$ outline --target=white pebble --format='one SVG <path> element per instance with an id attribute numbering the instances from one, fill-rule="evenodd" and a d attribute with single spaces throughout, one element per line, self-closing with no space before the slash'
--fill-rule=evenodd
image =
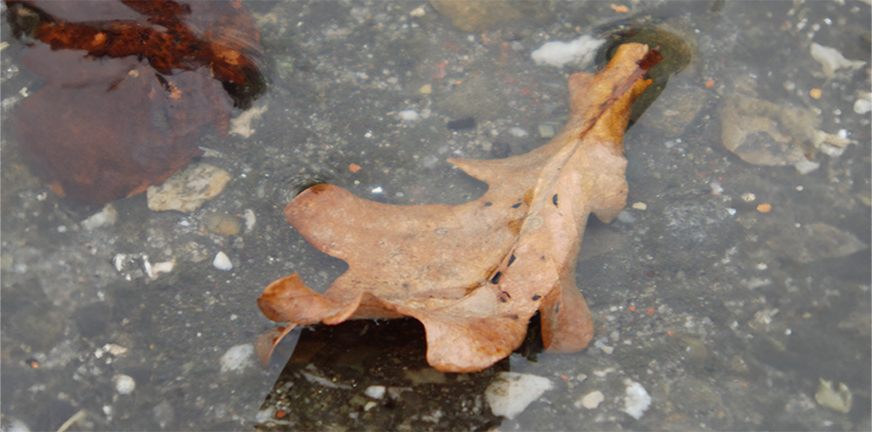
<path id="1" fill-rule="evenodd" d="M 485 393 L 486 399 L 489 404 L 494 415 L 503 416 L 510 419 L 525 410 L 527 406 L 553 387 L 551 381 L 546 378 L 530 374 L 510 372 L 500 372 L 494 382 L 490 384 Z"/>
<path id="2" fill-rule="evenodd" d="M 713 181 L 710 183 L 710 187 L 712 191 L 712 194 L 718 196 L 722 194 L 724 190 L 720 183 L 717 181 Z"/>
<path id="3" fill-rule="evenodd" d="M 854 104 L 853 109 L 855 113 L 860 114 L 865 114 L 872 111 L 872 101 L 865 99 L 857 99 Z"/>
<path id="4" fill-rule="evenodd" d="M 273 406 L 268 407 L 263 409 L 257 412 L 254 420 L 258 423 L 265 423 L 268 421 L 273 420 L 277 409 Z"/>
<path id="5" fill-rule="evenodd" d="M 228 271 L 232 269 L 233 265 L 227 255 L 223 252 L 218 252 L 215 257 L 212 264 L 217 269 L 224 271 Z"/>
<path id="6" fill-rule="evenodd" d="M 639 210 L 646 210 L 648 205 L 643 202 L 637 202 L 633 204 L 632 203 L 632 208 Z"/>
<path id="7" fill-rule="evenodd" d="M 819 168 L 820 164 L 819 162 L 810 161 L 810 160 L 804 158 L 796 163 L 794 165 L 798 172 L 803 175 L 807 174 L 814 171 Z"/>
<path id="8" fill-rule="evenodd" d="M 381 399 L 384 395 L 386 391 L 386 386 L 374 385 L 369 387 L 365 391 L 365 395 L 375 399 Z"/>
<path id="9" fill-rule="evenodd" d="M 124 395 L 129 394 L 133 392 L 136 386 L 135 380 L 131 377 L 127 375 L 120 374 L 113 377 L 113 382 L 118 393 Z"/>
<path id="10" fill-rule="evenodd" d="M 254 227 L 256 223 L 256 215 L 252 209 L 247 209 L 243 212 L 243 216 L 245 223 L 245 228 L 247 233 L 251 231 Z"/>
<path id="11" fill-rule="evenodd" d="M 219 361 L 222 373 L 233 372 L 241 372 L 246 368 L 254 364 L 253 360 L 254 348 L 252 344 L 242 344 L 233 346 L 229 349 L 220 357 Z"/>
<path id="12" fill-rule="evenodd" d="M 622 411 L 638 420 L 650 406 L 651 398 L 642 385 L 627 378 L 623 381 L 626 386 L 624 401 L 624 407 Z"/>
<path id="13" fill-rule="evenodd" d="M 27 424 L 22 421 L 17 419 L 13 419 L 9 417 L 6 417 L 9 422 L 4 429 L 5 431 L 12 432 L 29 432 L 31 431 Z"/>
<path id="14" fill-rule="evenodd" d="M 577 401 L 575 404 L 578 407 L 583 407 L 589 409 L 593 409 L 597 408 L 600 403 L 604 401 L 604 396 L 601 391 L 597 390 L 587 394 Z"/>
<path id="15" fill-rule="evenodd" d="M 380 194 L 384 192 L 383 188 L 379 186 L 373 188 L 371 192 L 373 194 Z"/>
<path id="16" fill-rule="evenodd" d="M 577 63 L 582 68 L 584 68 L 593 62 L 597 49 L 606 41 L 603 39 L 597 39 L 588 35 L 584 35 L 570 42 L 553 41 L 545 43 L 538 49 L 532 52 L 531 56 L 535 63 L 539 65 L 546 64 L 557 67 L 561 67 L 569 63 Z"/>
<path id="17" fill-rule="evenodd" d="M 426 9 L 423 7 L 419 7 L 415 9 L 414 9 L 410 12 L 410 16 L 413 17 L 422 17 L 426 15 Z"/>
<path id="18" fill-rule="evenodd" d="M 513 127 L 509 129 L 509 133 L 513 136 L 518 137 L 524 137 L 528 136 L 528 132 L 524 129 L 520 127 Z"/>
<path id="19" fill-rule="evenodd" d="M 105 206 L 101 211 L 89 217 L 80 223 L 82 227 L 87 230 L 92 230 L 100 227 L 112 225 L 116 222 L 118 214 L 114 206 L 110 203 Z"/>
<path id="20" fill-rule="evenodd" d="M 401 120 L 405 122 L 410 122 L 417 121 L 421 119 L 420 115 L 414 110 L 409 109 L 398 112 L 398 115 Z"/>
<path id="21" fill-rule="evenodd" d="M 150 278 L 155 279 L 161 274 L 173 272 L 172 271 L 175 265 L 175 259 L 163 262 L 156 263 L 147 268 L 147 274 Z"/>

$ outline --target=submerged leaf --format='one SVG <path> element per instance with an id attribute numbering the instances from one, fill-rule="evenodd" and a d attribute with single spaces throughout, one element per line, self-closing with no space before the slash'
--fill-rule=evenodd
<path id="1" fill-rule="evenodd" d="M 428 348 L 427 360 L 434 368 L 446 372 L 480 371 L 512 353 L 523 341 L 531 315 L 540 312 L 543 344 L 551 352 L 571 352 L 583 349 L 594 335 L 590 312 L 575 283 L 575 262 L 588 216 L 591 212 L 607 223 L 623 209 L 626 199 L 625 160 L 622 143 L 631 103 L 651 83 L 641 78 L 661 58 L 658 52 L 638 43 L 622 46 L 607 67 L 595 75 L 580 73 L 570 76 L 571 113 L 566 127 L 548 144 L 524 155 L 497 160 L 448 159 L 453 164 L 490 186 L 482 198 L 460 205 L 394 206 L 364 200 L 339 187 L 322 183 L 305 190 L 284 209 L 288 221 L 317 249 L 347 262 L 350 268 L 322 295 L 308 289 L 295 273 L 270 284 L 257 302 L 269 320 L 305 325 L 316 323 L 337 324 L 349 319 L 414 317 L 425 325 Z"/>
<path id="2" fill-rule="evenodd" d="M 86 204 L 101 204 L 143 192 L 150 185 L 160 184 L 202 152 L 197 146 L 201 129 L 210 125 L 225 133 L 233 106 L 246 107 L 265 90 L 265 82 L 256 62 L 260 54 L 259 34 L 253 17 L 237 2 L 117 1 L 84 1 L 6 0 L 7 16 L 14 34 L 29 44 L 20 61 L 46 81 L 44 87 L 23 101 L 14 114 L 13 131 L 31 165 L 57 194 Z"/>

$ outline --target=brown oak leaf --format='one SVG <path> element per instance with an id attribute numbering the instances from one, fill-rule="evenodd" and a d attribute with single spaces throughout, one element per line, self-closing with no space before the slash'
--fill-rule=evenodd
<path id="1" fill-rule="evenodd" d="M 585 348 L 594 334 L 589 310 L 575 283 L 575 262 L 589 213 L 608 223 L 625 207 L 627 188 L 622 142 L 631 104 L 651 83 L 642 76 L 661 59 L 659 52 L 639 44 L 622 45 L 608 65 L 597 74 L 577 73 L 569 77 L 571 107 L 568 125 L 548 144 L 524 155 L 498 160 L 448 159 L 453 164 L 490 187 L 478 200 L 455 206 L 437 204 L 413 206 L 386 205 L 362 199 L 337 186 L 322 184 L 309 188 L 292 200 L 284 210 L 287 219 L 315 248 L 347 262 L 350 268 L 322 295 L 307 288 L 296 273 L 271 283 L 257 301 L 262 311 L 270 320 L 303 325 L 318 323 L 333 325 L 351 319 L 414 317 L 426 328 L 427 361 L 442 372 L 469 372 L 483 370 L 512 353 L 523 342 L 531 315 L 540 311 L 543 343 L 548 352 L 573 352 Z M 259 344 L 259 353 L 267 357 L 286 329 L 265 333 Z"/>

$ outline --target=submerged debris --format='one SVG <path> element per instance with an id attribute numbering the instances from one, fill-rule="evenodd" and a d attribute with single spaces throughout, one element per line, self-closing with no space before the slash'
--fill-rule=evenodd
<path id="1" fill-rule="evenodd" d="M 244 108 L 266 88 L 255 59 L 259 56 L 259 34 L 252 17 L 235 2 L 154 2 L 98 1 L 67 2 L 7 0 L 7 16 L 14 34 L 29 44 L 21 61 L 47 82 L 38 92 L 24 100 L 14 115 L 14 134 L 33 167 L 57 194 L 87 204 L 102 204 L 144 192 L 148 186 L 161 183 L 203 151 L 196 147 L 201 127 L 209 125 L 225 132 L 233 104 Z"/>

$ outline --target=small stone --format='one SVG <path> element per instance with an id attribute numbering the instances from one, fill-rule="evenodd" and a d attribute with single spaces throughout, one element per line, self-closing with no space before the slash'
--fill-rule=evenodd
<path id="1" fill-rule="evenodd" d="M 144 261 L 143 266 L 147 275 L 152 279 L 157 279 L 161 274 L 168 273 L 172 272 L 176 263 L 175 259 L 168 261 L 155 263 L 150 265 L 145 265 L 149 261 Z"/>
<path id="2" fill-rule="evenodd" d="M 640 419 L 646 410 L 650 407 L 651 399 L 647 392 L 642 385 L 627 378 L 623 381 L 626 386 L 624 401 L 624 408 L 620 410 L 637 419 Z"/>
<path id="3" fill-rule="evenodd" d="M 419 89 L 419 93 L 424 94 L 426 95 L 431 93 L 432 91 L 432 85 L 430 84 L 425 84 Z"/>
<path id="4" fill-rule="evenodd" d="M 605 345 L 599 348 L 606 354 L 612 354 L 614 351 L 614 347 Z"/>
<path id="5" fill-rule="evenodd" d="M 872 111 L 872 102 L 867 98 L 861 98 L 856 100 L 853 106 L 853 109 L 855 113 L 862 115 Z"/>
<path id="6" fill-rule="evenodd" d="M 633 204 L 632 203 L 632 208 L 639 210 L 646 210 L 648 205 L 642 202 L 637 202 Z"/>
<path id="7" fill-rule="evenodd" d="M 554 137 L 556 133 L 554 126 L 550 124 L 541 124 L 538 126 L 538 130 L 540 137 L 547 139 Z"/>
<path id="8" fill-rule="evenodd" d="M 30 432 L 31 430 L 27 425 L 27 424 L 20 420 L 12 418 L 13 417 L 6 416 L 7 423 L 4 428 L 5 431 L 12 432 Z"/>
<path id="9" fill-rule="evenodd" d="M 426 15 L 426 11 L 424 7 L 419 7 L 415 9 L 414 9 L 410 12 L 410 16 L 413 17 L 422 17 Z"/>
<path id="10" fill-rule="evenodd" d="M 580 399 L 575 403 L 576 407 L 583 407 L 589 409 L 593 409 L 597 408 L 600 403 L 604 401 L 604 396 L 601 391 L 597 390 L 587 394 Z"/>
<path id="11" fill-rule="evenodd" d="M 818 88 L 814 88 L 809 91 L 810 98 L 811 97 L 814 99 L 820 99 L 822 95 L 822 90 Z"/>
<path id="12" fill-rule="evenodd" d="M 256 216 L 253 210 L 247 209 L 243 212 L 243 216 L 245 223 L 245 228 L 246 232 L 251 232 L 256 224 Z"/>
<path id="13" fill-rule="evenodd" d="M 386 386 L 374 385 L 367 388 L 364 393 L 368 396 L 374 399 L 381 399 L 385 395 L 386 391 Z"/>
<path id="14" fill-rule="evenodd" d="M 795 167 L 800 174 L 803 175 L 807 174 L 816 170 L 819 168 L 820 164 L 819 162 L 815 162 L 807 159 L 802 159 L 794 164 Z"/>
<path id="15" fill-rule="evenodd" d="M 500 372 L 495 380 L 488 387 L 485 393 L 486 399 L 489 404 L 494 415 L 503 416 L 510 419 L 525 410 L 527 406 L 553 387 L 551 381 L 546 378 L 530 374 L 510 372 Z"/>
<path id="16" fill-rule="evenodd" d="M 417 121 L 421 119 L 420 115 L 414 110 L 410 109 L 406 110 L 403 110 L 397 113 L 398 117 L 405 122 L 412 122 Z"/>
<path id="17" fill-rule="evenodd" d="M 239 344 L 230 348 L 220 357 L 219 361 L 221 368 L 221 373 L 233 372 L 240 373 L 246 368 L 253 365 L 254 346 L 251 344 Z"/>
<path id="18" fill-rule="evenodd" d="M 545 43 L 538 49 L 532 52 L 531 56 L 535 63 L 539 65 L 546 64 L 556 67 L 562 67 L 567 64 L 578 64 L 581 69 L 583 69 L 592 63 L 596 55 L 597 49 L 606 41 L 603 39 L 597 39 L 588 35 L 584 35 L 574 40 L 569 42 L 554 41 Z"/>
<path id="19" fill-rule="evenodd" d="M 218 252 L 215 257 L 212 264 L 217 269 L 224 271 L 228 271 L 232 269 L 233 265 L 227 255 L 223 252 Z"/>
<path id="20" fill-rule="evenodd" d="M 80 223 L 83 229 L 89 230 L 112 225 L 116 222 L 118 214 L 113 204 L 109 203 L 101 211 L 89 217 Z"/>
<path id="21" fill-rule="evenodd" d="M 113 382 L 115 386 L 116 390 L 119 394 L 126 395 L 131 393 L 135 390 L 136 384 L 134 379 L 128 375 L 118 374 L 113 377 Z"/>
<path id="22" fill-rule="evenodd" d="M 837 389 L 833 389 L 833 383 L 820 378 L 819 386 L 815 395 L 815 399 L 820 405 L 846 414 L 850 411 L 852 403 L 852 394 L 849 388 L 843 383 L 838 383 Z"/>
<path id="23" fill-rule="evenodd" d="M 220 213 L 212 213 L 205 216 L 202 220 L 204 224 L 210 231 L 223 236 L 237 235 L 241 230 L 242 224 L 236 216 Z"/>
<path id="24" fill-rule="evenodd" d="M 757 211 L 764 214 L 769 212 L 773 209 L 772 208 L 771 204 L 766 203 L 762 203 L 757 206 Z"/>
<path id="25" fill-rule="evenodd" d="M 756 200 L 756 195 L 752 193 L 748 192 L 741 194 L 741 199 L 745 202 L 752 202 Z"/>
<path id="26" fill-rule="evenodd" d="M 509 129 L 509 133 L 513 136 L 518 137 L 524 137 L 528 136 L 528 132 L 524 129 L 519 127 L 513 127 Z"/>
<path id="27" fill-rule="evenodd" d="M 221 193 L 230 179 L 230 175 L 224 170 L 205 163 L 195 163 L 176 173 L 160 186 L 150 186 L 147 190 L 147 199 L 149 208 L 154 211 L 175 210 L 185 212 L 191 212 L 201 207 L 206 201 L 214 198 Z"/>

